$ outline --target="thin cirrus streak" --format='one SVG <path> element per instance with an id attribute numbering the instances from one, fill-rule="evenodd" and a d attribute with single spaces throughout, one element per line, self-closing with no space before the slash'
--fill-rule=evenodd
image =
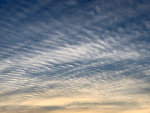
<path id="1" fill-rule="evenodd" d="M 132 0 L 120 1 L 114 0 L 114 2 L 107 0 L 98 1 L 98 0 L 89 1 L 79 0 L 65 0 L 67 1 L 48 0 L 42 1 L 38 0 L 26 1 L 27 0 L 17 1 L 4 0 L 0 2 L 0 38 L 1 36 L 0 45 L 0 112 L 5 113 L 61 113 L 113 113 L 149 113 L 150 99 L 149 100 L 150 92 L 150 76 L 150 45 L 149 34 L 150 24 L 149 17 L 150 2 L 146 0 L 141 1 L 137 0 Z"/>

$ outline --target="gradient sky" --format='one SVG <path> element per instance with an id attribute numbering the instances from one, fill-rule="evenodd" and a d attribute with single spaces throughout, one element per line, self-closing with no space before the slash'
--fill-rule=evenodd
<path id="1" fill-rule="evenodd" d="M 0 0 L 0 113 L 150 113 L 150 0 Z"/>

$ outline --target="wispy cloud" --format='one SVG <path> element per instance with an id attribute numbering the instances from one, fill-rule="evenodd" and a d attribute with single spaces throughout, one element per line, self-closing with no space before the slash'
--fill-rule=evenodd
<path id="1" fill-rule="evenodd" d="M 137 110 L 143 113 L 148 111 L 150 103 L 149 96 L 150 67 L 149 24 L 149 1 L 144 0 L 143 2 L 137 1 L 108 1 L 100 1 L 96 0 L 92 1 L 80 1 L 76 0 L 66 1 L 60 1 L 50 0 L 42 1 L 38 0 L 32 1 L 22 1 L 16 2 L 7 0 L 6 4 L 4 1 L 1 5 L 0 11 L 1 15 L 0 22 L 1 28 L 0 38 L 0 93 L 0 112 L 7 113 L 12 112 L 21 112 L 25 113 L 30 112 L 34 113 L 59 112 L 63 111 L 64 113 L 68 111 L 73 112 L 86 112 L 95 113 L 102 111 L 103 113 L 120 112 L 131 112 Z"/>

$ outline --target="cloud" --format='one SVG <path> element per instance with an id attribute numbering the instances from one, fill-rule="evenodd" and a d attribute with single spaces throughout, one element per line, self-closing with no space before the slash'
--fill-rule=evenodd
<path id="1" fill-rule="evenodd" d="M 2 3 L 0 25 L 2 30 L 0 36 L 1 37 L 0 44 L 0 103 L 2 112 L 15 112 L 17 111 L 26 113 L 30 111 L 33 113 L 36 112 L 57 112 L 70 110 L 71 111 L 82 109 L 83 111 L 87 109 L 92 113 L 91 109 L 96 113 L 110 107 L 108 113 L 125 111 L 125 109 L 135 110 L 136 109 L 148 109 L 149 101 L 149 83 L 150 79 L 149 74 L 150 65 L 149 28 L 149 1 L 120 1 L 115 0 L 114 2 L 101 0 L 87 1 L 80 1 L 76 0 L 68 1 L 59 1 L 59 2 L 52 0 L 41 1 L 37 0 L 33 1 L 26 1 L 12 2 L 8 0 L 7 3 Z M 100 111 L 94 111 L 95 108 Z"/>
<path id="2" fill-rule="evenodd" d="M 9 113 L 13 112 L 24 113 L 28 112 L 37 113 L 42 113 L 44 111 L 46 113 L 48 113 L 49 111 L 53 112 L 51 111 L 64 110 L 65 108 L 58 106 L 43 106 L 45 107 L 39 106 L 35 107 L 29 106 L 1 106 L 0 108 L 0 112 Z"/>

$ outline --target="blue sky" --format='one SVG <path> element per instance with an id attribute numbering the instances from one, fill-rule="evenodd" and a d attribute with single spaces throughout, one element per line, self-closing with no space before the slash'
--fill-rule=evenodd
<path id="1" fill-rule="evenodd" d="M 104 113 L 142 113 L 149 113 L 150 99 L 149 100 L 150 92 L 150 19 L 150 0 L 42 0 L 1 0 L 0 3 L 0 112 L 5 113 L 11 113 L 12 111 L 16 113 L 63 113 L 95 113 L 99 112 Z"/>

